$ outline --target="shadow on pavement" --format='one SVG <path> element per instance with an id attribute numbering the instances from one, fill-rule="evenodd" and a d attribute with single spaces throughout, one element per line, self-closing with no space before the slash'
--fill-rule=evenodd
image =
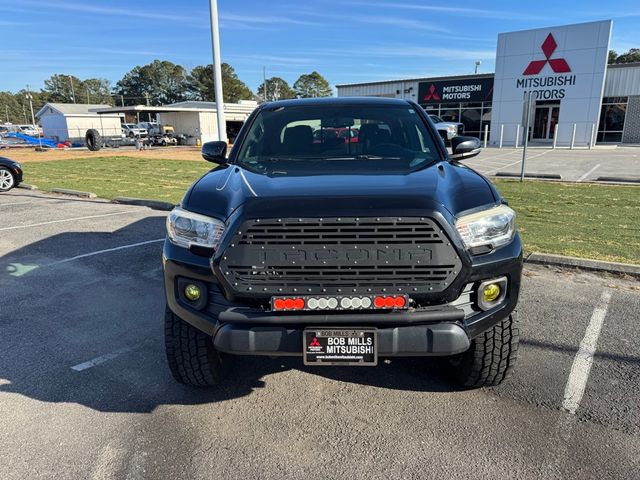
<path id="1" fill-rule="evenodd" d="M 51 236 L 13 251 L 0 258 L 0 283 L 3 289 L 0 302 L 0 394 L 15 393 L 40 401 L 74 403 L 100 411 L 115 412 L 150 412 L 160 405 L 191 405 L 220 402 L 245 396 L 265 386 L 265 377 L 294 369 L 332 380 L 389 389 L 436 392 L 451 391 L 451 387 L 438 376 L 437 361 L 424 359 L 397 359 L 387 362 L 382 359 L 377 367 L 304 367 L 300 358 L 237 357 L 228 382 L 215 389 L 195 389 L 177 384 L 170 375 L 166 362 L 163 341 L 164 295 L 161 270 L 161 243 L 153 243 L 60 263 L 65 258 L 160 238 L 164 236 L 164 216 L 151 216 L 115 231 L 67 232 Z M 78 372 L 70 367 L 108 355 L 104 362 Z"/>

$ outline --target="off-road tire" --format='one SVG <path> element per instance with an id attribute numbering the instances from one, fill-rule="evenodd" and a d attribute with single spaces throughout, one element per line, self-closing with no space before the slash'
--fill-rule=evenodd
<path id="1" fill-rule="evenodd" d="M 516 313 L 514 312 L 506 319 L 489 330 L 472 340 L 469 350 L 459 355 L 449 358 L 448 366 L 449 372 L 456 383 L 465 388 L 475 388 L 499 385 L 511 373 L 516 361 L 519 342 L 519 332 Z"/>
<path id="2" fill-rule="evenodd" d="M 173 376 L 178 382 L 188 385 L 199 387 L 208 387 L 218 384 L 224 379 L 228 372 L 231 360 L 229 356 L 217 351 L 210 336 L 202 332 L 181 319 L 167 308 L 165 314 L 165 348 L 169 367 Z"/>
<path id="3" fill-rule="evenodd" d="M 90 151 L 99 151 L 102 147 L 103 141 L 101 136 L 99 132 L 95 129 L 90 129 L 86 131 L 85 139 L 87 147 Z"/>

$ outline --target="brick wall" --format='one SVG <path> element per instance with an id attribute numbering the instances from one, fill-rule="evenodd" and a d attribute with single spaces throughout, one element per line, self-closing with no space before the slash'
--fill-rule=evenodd
<path id="1" fill-rule="evenodd" d="M 623 135 L 623 143 L 640 143 L 640 96 L 628 96 L 628 102 L 625 121 L 625 125 Z"/>

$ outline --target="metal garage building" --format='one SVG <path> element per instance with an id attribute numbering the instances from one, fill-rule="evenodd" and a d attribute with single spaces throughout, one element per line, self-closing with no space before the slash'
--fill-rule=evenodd
<path id="1" fill-rule="evenodd" d="M 217 128 L 216 109 L 215 102 L 186 101 L 169 105 L 155 107 L 142 105 L 119 107 L 107 107 L 99 110 L 100 115 L 124 114 L 145 119 L 152 115 L 159 124 L 168 124 L 174 127 L 176 135 L 184 135 L 188 145 L 194 145 L 218 139 Z M 242 100 L 237 103 L 225 103 L 224 107 L 227 126 L 227 138 L 232 143 L 244 122 L 257 106 L 257 101 Z"/>
<path id="2" fill-rule="evenodd" d="M 115 112 L 104 115 L 96 112 L 110 107 L 106 105 L 51 103 L 46 103 L 36 114 L 43 129 L 43 136 L 61 142 L 68 140 L 72 143 L 84 143 L 87 129 L 95 129 L 101 132 L 103 136 L 120 136 L 122 132 L 121 126 L 123 115 Z"/>
<path id="3" fill-rule="evenodd" d="M 416 78 L 378 82 L 338 85 L 338 96 L 376 96 L 412 99 L 429 111 L 447 121 L 463 122 L 466 134 L 482 137 L 487 126 L 491 145 L 507 145 L 522 144 L 526 117 L 526 99 L 529 92 L 533 96 L 529 120 L 529 139 L 538 143 L 589 145 L 596 143 L 640 143 L 640 64 L 606 65 L 612 21 L 604 21 L 544 28 L 499 34 L 498 39 L 496 61 L 496 73 L 455 76 Z"/>

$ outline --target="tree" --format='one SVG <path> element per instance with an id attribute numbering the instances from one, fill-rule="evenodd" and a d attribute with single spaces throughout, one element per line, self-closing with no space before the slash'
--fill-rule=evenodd
<path id="1" fill-rule="evenodd" d="M 82 93 L 82 81 L 78 78 L 72 75 L 60 74 L 54 74 L 48 79 L 44 81 L 44 87 L 42 90 L 46 95 L 49 102 L 66 103 L 81 103 L 77 95 Z"/>
<path id="2" fill-rule="evenodd" d="M 620 55 L 616 58 L 615 63 L 618 64 L 633 63 L 640 62 L 640 48 L 631 48 L 628 52 Z"/>
<path id="3" fill-rule="evenodd" d="M 332 91 L 328 82 L 324 77 L 314 70 L 311 74 L 302 74 L 294 84 L 293 87 L 297 97 L 301 98 L 320 97 L 327 97 L 332 96 Z"/>
<path id="4" fill-rule="evenodd" d="M 608 64 L 615 64 L 618 56 L 617 52 L 613 50 L 609 50 L 608 55 Z"/>
<path id="5" fill-rule="evenodd" d="M 125 104 L 131 105 L 148 103 L 152 105 L 162 105 L 187 100 L 187 74 L 184 68 L 169 61 L 155 60 L 151 63 L 143 66 L 136 66 L 130 72 L 126 73 L 122 79 L 116 83 L 114 94 L 124 96 Z"/>
<path id="6" fill-rule="evenodd" d="M 191 98 L 202 101 L 215 101 L 215 92 L 213 76 L 213 64 L 197 66 L 192 69 L 187 78 L 188 88 Z M 240 100 L 247 100 L 255 98 L 248 86 L 239 78 L 231 65 L 224 63 L 221 66 L 222 76 L 223 98 L 224 102 L 231 103 L 236 103 Z"/>
<path id="7" fill-rule="evenodd" d="M 76 94 L 79 98 L 84 100 L 83 103 L 98 104 L 103 104 L 114 105 L 113 97 L 111 95 L 111 86 L 109 80 L 97 78 L 91 78 L 82 81 L 81 89 L 81 93 L 76 92 Z"/>
<path id="8" fill-rule="evenodd" d="M 295 98 L 297 93 L 293 91 L 285 80 L 279 77 L 271 77 L 261 84 L 258 88 L 256 93 L 258 97 L 262 98 L 263 101 L 272 101 Z M 265 95 L 265 82 L 266 84 L 266 98 Z"/>

